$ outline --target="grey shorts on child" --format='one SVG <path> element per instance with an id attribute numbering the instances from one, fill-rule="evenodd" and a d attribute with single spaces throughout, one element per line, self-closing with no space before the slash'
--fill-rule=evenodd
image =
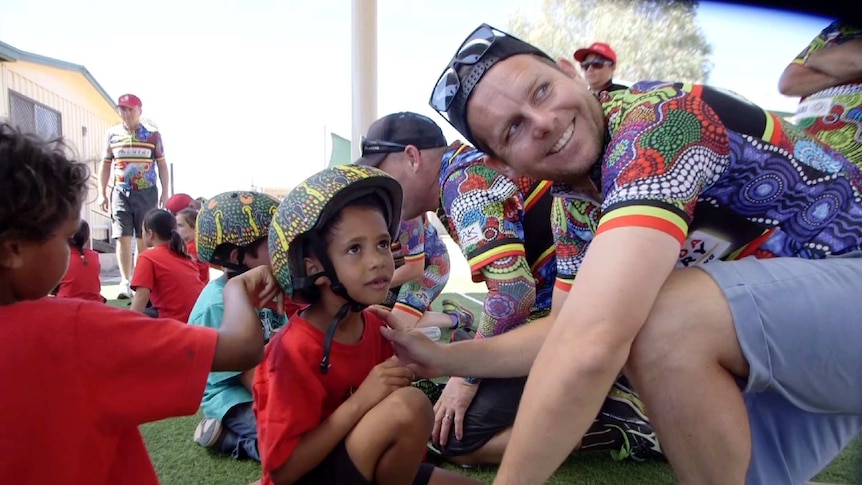
<path id="1" fill-rule="evenodd" d="M 748 258 L 739 261 L 710 263 L 702 267 L 720 286 L 729 304 L 740 345 L 751 368 L 744 392 L 752 433 L 752 460 L 748 473 L 747 484 L 803 484 L 830 462 L 862 429 L 862 251 L 846 255 L 820 260 L 793 258 L 758 259 Z"/>

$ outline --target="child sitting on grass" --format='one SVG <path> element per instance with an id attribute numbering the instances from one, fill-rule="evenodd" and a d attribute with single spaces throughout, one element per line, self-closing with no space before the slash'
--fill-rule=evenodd
<path id="1" fill-rule="evenodd" d="M 198 267 L 201 281 L 205 284 L 210 282 L 209 270 L 211 266 L 198 258 L 198 254 L 196 242 L 196 223 L 199 213 L 196 209 L 187 208 L 180 211 L 176 214 L 177 231 L 186 244 L 186 249 L 189 256 Z"/>
<path id="2" fill-rule="evenodd" d="M 131 286 L 135 291 L 131 306 L 132 310 L 144 313 L 152 317 L 171 318 L 187 322 L 192 309 L 204 285 L 200 278 L 198 267 L 191 259 L 186 251 L 186 246 L 177 230 L 175 217 L 165 210 L 155 208 L 145 215 L 143 223 L 143 239 L 148 248 L 139 255 L 131 282 Z M 152 303 L 152 307 L 147 307 L 148 302 Z"/>
<path id="3" fill-rule="evenodd" d="M 157 485 L 158 481 L 137 426 L 144 423 L 196 412 L 210 370 L 244 370 L 255 366 L 263 355 L 263 334 L 255 308 L 281 292 L 266 266 L 232 279 L 225 287 L 225 317 L 219 330 L 190 326 L 176 320 L 148 318 L 133 312 L 86 300 L 46 297 L 66 272 L 70 251 L 68 241 L 80 228 L 79 216 L 90 182 L 87 165 L 68 159 L 61 142 L 46 142 L 0 123 L 0 391 L 0 484 L 21 484 Z"/>
<path id="4" fill-rule="evenodd" d="M 452 472 L 421 463 L 433 421 L 431 403 L 421 391 L 410 385 L 414 373 L 394 357 L 392 346 L 380 336 L 381 319 L 364 309 L 385 299 L 395 269 L 389 242 L 397 235 L 403 194 L 399 183 L 375 168 L 341 165 L 319 172 L 294 188 L 281 203 L 270 228 L 269 247 L 274 273 L 287 296 L 310 305 L 293 316 L 267 347 L 265 359 L 255 373 L 254 396 L 263 468 L 263 484 L 424 484 L 431 483 L 470 484 L 479 483 Z"/>
<path id="5" fill-rule="evenodd" d="M 100 294 L 101 288 L 101 282 L 100 278 L 101 266 L 98 253 L 90 248 L 90 231 L 89 224 L 84 220 L 80 220 L 78 230 L 68 241 L 71 250 L 68 268 L 56 290 L 56 296 L 62 298 L 78 298 L 105 303 L 105 298 Z"/>
<path id="6" fill-rule="evenodd" d="M 216 195 L 202 208 L 197 218 L 197 244 L 200 260 L 224 267 L 224 274 L 207 284 L 195 303 L 189 320 L 190 324 L 220 329 L 224 315 L 223 291 L 229 280 L 253 268 L 270 265 L 267 243 L 270 224 L 279 204 L 275 198 L 262 193 L 233 191 Z M 196 443 L 236 458 L 249 458 L 259 461 L 257 424 L 252 407 L 252 387 L 254 368 L 243 372 L 213 372 L 209 375 L 201 404 L 204 418 L 195 429 L 194 438 Z M 258 313 L 266 341 L 286 322 L 286 317 L 271 308 L 260 308 Z M 178 220 L 186 209 L 177 215 Z"/>

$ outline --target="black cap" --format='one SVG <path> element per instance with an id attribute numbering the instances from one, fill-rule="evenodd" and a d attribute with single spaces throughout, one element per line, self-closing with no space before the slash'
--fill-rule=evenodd
<path id="1" fill-rule="evenodd" d="M 491 29 L 496 33 L 494 41 L 476 63 L 468 64 L 457 62 L 454 57 L 447 67 L 454 67 L 460 86 L 444 116 L 451 125 L 462 134 L 475 146 L 483 151 L 488 152 L 488 147 L 475 138 L 467 123 L 467 103 L 475 88 L 484 76 L 495 64 L 512 56 L 523 54 L 529 54 L 544 58 L 554 63 L 553 59 L 546 53 L 532 45 L 507 33 L 483 23 L 474 32 L 484 27 Z M 473 33 L 464 40 L 469 40 Z"/>
<path id="2" fill-rule="evenodd" d="M 361 155 L 353 164 L 377 167 L 388 154 L 402 151 L 409 145 L 415 145 L 419 150 L 449 146 L 446 139 L 438 125 L 428 117 L 412 112 L 399 112 L 382 117 L 371 124 L 366 135 L 362 140 Z"/>

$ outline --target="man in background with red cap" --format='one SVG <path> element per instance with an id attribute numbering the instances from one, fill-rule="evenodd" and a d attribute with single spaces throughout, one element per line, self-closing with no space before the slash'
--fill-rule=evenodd
<path id="1" fill-rule="evenodd" d="M 145 213 L 167 202 L 169 177 L 164 155 L 162 140 L 157 128 L 141 122 L 142 101 L 134 94 L 123 94 L 118 101 L 118 110 L 123 122 L 109 129 L 107 135 L 106 151 L 100 173 L 100 207 L 107 212 L 109 208 L 112 220 L 112 237 L 118 241 L 117 248 L 118 265 L 122 276 L 120 298 L 131 298 L 129 284 L 133 267 L 132 236 L 136 237 L 138 255 L 145 247 L 142 238 L 142 223 Z M 113 190 L 108 192 L 108 182 L 113 172 Z M 161 195 L 157 188 L 156 166 L 158 166 L 158 181 L 161 186 Z"/>
<path id="2" fill-rule="evenodd" d="M 613 49 L 607 43 L 596 42 L 586 48 L 577 49 L 574 53 L 574 59 L 579 62 L 591 91 L 597 94 L 603 91 L 611 91 L 627 89 L 627 86 L 613 83 L 612 79 L 614 70 L 616 65 L 617 57 Z"/>

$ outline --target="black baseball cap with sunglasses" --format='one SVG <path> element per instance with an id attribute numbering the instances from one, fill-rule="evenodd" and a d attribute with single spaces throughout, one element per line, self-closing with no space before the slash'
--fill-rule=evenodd
<path id="1" fill-rule="evenodd" d="M 474 89 L 486 72 L 498 62 L 518 54 L 531 54 L 544 58 L 553 63 L 553 59 L 541 50 L 519 39 L 489 25 L 483 23 L 464 40 L 437 81 L 432 92 L 429 104 L 476 147 L 485 152 L 490 153 L 488 147 L 478 141 L 472 134 L 467 123 L 467 103 Z"/>
<path id="2" fill-rule="evenodd" d="M 353 164 L 376 167 L 391 153 L 401 152 L 409 145 L 416 146 L 419 150 L 443 147 L 449 146 L 446 139 L 438 125 L 428 117 L 412 112 L 399 112 L 382 117 L 371 124 L 366 135 L 361 139 L 361 156 Z"/>

